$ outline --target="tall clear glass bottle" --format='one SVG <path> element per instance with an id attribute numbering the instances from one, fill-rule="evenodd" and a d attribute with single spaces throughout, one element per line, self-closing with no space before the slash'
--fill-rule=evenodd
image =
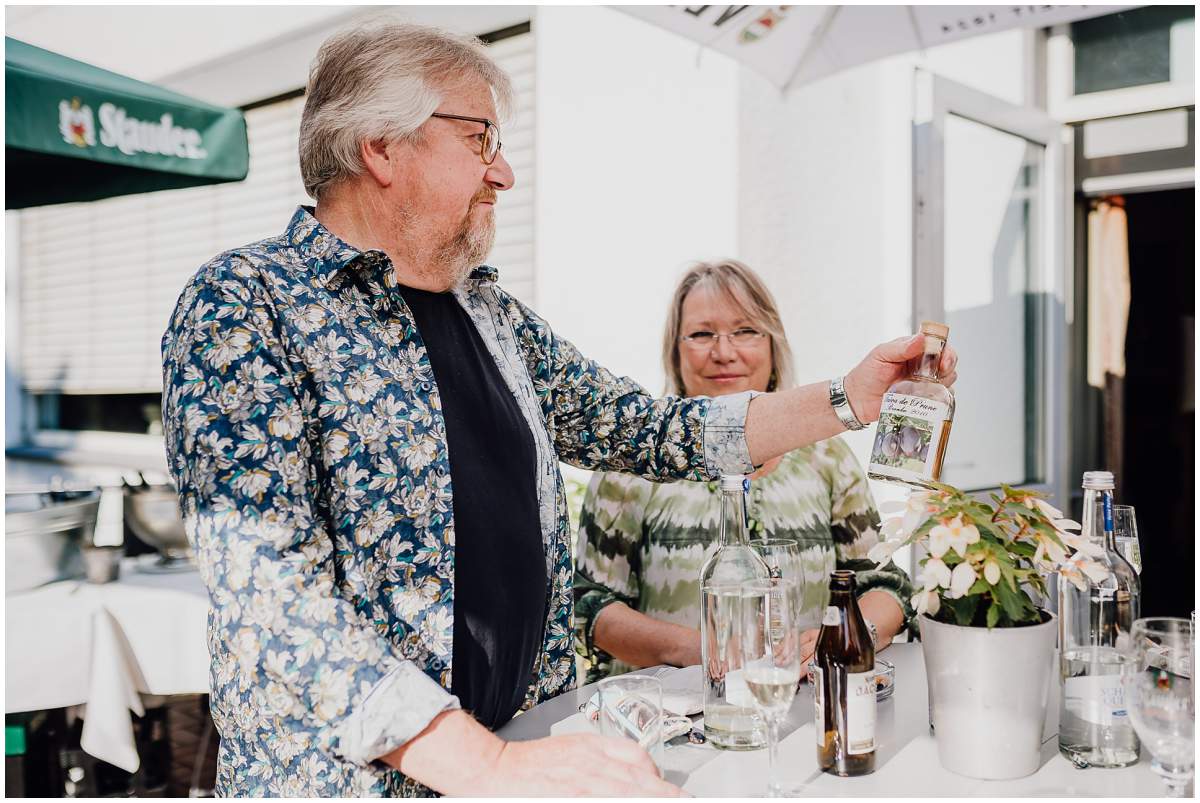
<path id="1" fill-rule="evenodd" d="M 739 587 L 746 583 L 769 580 L 768 566 L 748 542 L 742 475 L 721 475 L 721 511 L 718 548 L 701 569 L 700 582 L 702 601 L 701 632 L 702 662 L 704 669 L 704 726 L 706 739 L 719 748 L 736 750 L 755 749 L 765 745 L 765 726 L 743 677 L 741 647 L 737 631 L 740 626 Z"/>
<path id="2" fill-rule="evenodd" d="M 947 325 L 925 320 L 920 326 L 925 341 L 923 354 L 914 373 L 892 385 L 883 397 L 874 444 L 868 468 L 868 477 L 925 489 L 941 479 L 942 467 L 955 410 L 955 400 L 952 392 L 939 382 L 938 368 L 949 332 Z"/>
<path id="3" fill-rule="evenodd" d="M 1064 578 L 1059 578 L 1060 707 L 1059 750 L 1078 766 L 1121 767 L 1137 763 L 1139 742 L 1126 710 L 1120 675 L 1134 620 L 1140 616 L 1140 586 L 1137 573 L 1116 548 L 1113 532 L 1112 506 L 1114 483 L 1111 472 L 1085 472 L 1083 479 L 1084 496 L 1082 534 L 1104 550 L 1095 560 L 1108 572 L 1104 580 L 1095 581 L 1085 575 L 1083 591 Z"/>

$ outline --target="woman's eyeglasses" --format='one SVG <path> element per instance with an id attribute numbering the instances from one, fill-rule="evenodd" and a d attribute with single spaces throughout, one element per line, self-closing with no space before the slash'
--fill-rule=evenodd
<path id="1" fill-rule="evenodd" d="M 713 348 L 721 338 L 727 338 L 728 342 L 735 348 L 742 349 L 756 346 L 765 338 L 766 334 L 750 327 L 741 327 L 729 333 L 716 333 L 704 330 L 699 330 L 680 337 L 680 341 L 687 347 L 699 351 Z"/>

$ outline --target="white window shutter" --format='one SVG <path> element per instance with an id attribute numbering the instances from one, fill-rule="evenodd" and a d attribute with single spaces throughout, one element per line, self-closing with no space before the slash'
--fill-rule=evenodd
<path id="1" fill-rule="evenodd" d="M 298 204 L 311 204 L 300 181 L 297 152 L 299 120 L 305 99 L 297 97 L 246 111 L 251 163 L 247 179 L 240 183 L 143 194 L 94 202 L 29 209 L 21 213 L 21 379 L 27 391 L 75 394 L 154 393 L 161 391 L 160 341 L 181 290 L 200 265 L 218 253 L 282 232 Z M 501 285 L 530 305 L 535 299 L 533 226 L 534 50 L 531 32 L 490 44 L 494 57 L 512 76 L 518 97 L 514 118 L 502 129 L 504 153 L 519 178 L 515 189 L 502 195 L 497 207 L 497 239 L 489 263 L 500 269 Z"/>

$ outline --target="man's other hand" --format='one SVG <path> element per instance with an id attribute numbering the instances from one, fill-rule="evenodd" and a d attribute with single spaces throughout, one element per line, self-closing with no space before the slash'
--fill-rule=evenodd
<path id="1" fill-rule="evenodd" d="M 659 778 L 657 768 L 647 752 L 629 740 L 593 734 L 570 734 L 522 742 L 507 742 L 493 764 L 464 789 L 455 793 L 478 797 L 506 796 L 561 797 L 591 796 L 598 797 L 685 797 L 681 789 Z"/>

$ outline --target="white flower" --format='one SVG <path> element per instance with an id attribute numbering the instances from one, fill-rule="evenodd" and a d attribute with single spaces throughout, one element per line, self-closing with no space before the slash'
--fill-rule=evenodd
<path id="1" fill-rule="evenodd" d="M 968 546 L 979 541 L 980 537 L 978 530 L 974 525 L 969 523 L 964 525 L 961 514 L 957 514 L 953 519 L 943 520 L 931 529 L 929 535 L 928 548 L 931 555 L 939 558 L 952 548 L 957 552 L 960 557 L 965 557 Z"/>
<path id="2" fill-rule="evenodd" d="M 921 590 L 911 598 L 911 602 L 915 609 L 918 615 L 925 614 L 932 616 L 936 614 L 940 607 L 940 600 L 939 596 L 935 591 L 927 590 Z"/>
<path id="3" fill-rule="evenodd" d="M 1088 557 L 1098 558 L 1104 554 L 1105 550 L 1103 546 L 1093 541 L 1088 537 L 1072 533 L 1060 533 L 1060 540 L 1069 548 Z"/>
<path id="4" fill-rule="evenodd" d="M 988 560 L 984 567 L 984 576 L 988 583 L 995 586 L 1000 580 L 1001 576 L 1001 569 L 997 562 L 993 560 Z"/>
<path id="5" fill-rule="evenodd" d="M 1028 508 L 1041 512 L 1050 521 L 1052 525 L 1058 532 L 1065 532 L 1071 530 L 1078 530 L 1082 527 L 1078 522 L 1064 518 L 1064 514 L 1041 498 L 1035 497 L 1029 497 L 1023 502 Z"/>
<path id="6" fill-rule="evenodd" d="M 952 573 L 949 596 L 956 599 L 964 596 L 977 579 L 977 575 L 975 571 L 968 562 L 963 562 L 956 566 Z"/>
<path id="7" fill-rule="evenodd" d="M 901 535 L 905 536 L 915 531 L 929 516 L 928 501 L 931 492 L 923 491 L 912 491 L 905 502 L 892 501 L 883 503 L 879 507 L 880 512 L 885 514 L 902 513 L 901 516 L 890 518 L 883 523 L 882 531 L 885 536 Z"/>
<path id="8" fill-rule="evenodd" d="M 1052 520 L 1058 520 L 1063 518 L 1063 513 L 1055 508 L 1043 499 L 1032 496 L 1026 499 L 1024 504 L 1031 509 L 1040 511 L 1048 518 Z"/>
<path id="9" fill-rule="evenodd" d="M 964 525 L 962 518 L 962 514 L 958 514 L 955 518 L 938 526 L 944 526 L 946 531 L 945 535 L 950 547 L 954 549 L 960 557 L 966 557 L 967 547 L 979 541 L 980 535 L 977 528 L 972 524 L 968 523 Z"/>
<path id="10" fill-rule="evenodd" d="M 1085 591 L 1087 587 L 1085 576 L 1095 582 L 1101 582 L 1108 577 L 1109 572 L 1103 565 L 1087 558 L 1078 553 L 1062 564 L 1059 570 L 1061 575 L 1081 591 Z"/>
<path id="11" fill-rule="evenodd" d="M 868 559 L 879 565 L 887 562 L 903 542 L 900 540 L 890 541 L 882 540 L 870 548 L 867 554 Z"/>
<path id="12" fill-rule="evenodd" d="M 952 572 L 944 562 L 938 558 L 931 558 L 926 562 L 922 575 L 922 582 L 925 590 L 932 591 L 940 587 L 950 588 L 952 580 Z"/>

